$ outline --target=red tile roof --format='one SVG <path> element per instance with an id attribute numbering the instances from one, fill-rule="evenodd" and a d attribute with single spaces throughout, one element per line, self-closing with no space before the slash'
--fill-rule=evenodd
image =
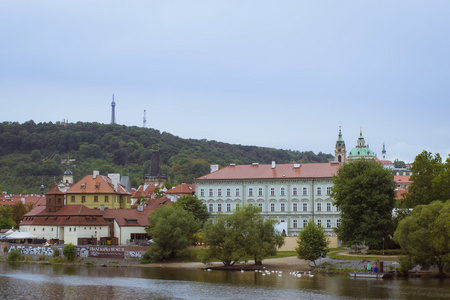
<path id="1" fill-rule="evenodd" d="M 95 179 L 93 175 L 87 175 L 81 180 L 73 185 L 66 193 L 67 194 L 125 194 L 129 194 L 119 183 L 117 186 L 117 193 L 114 189 L 114 186 L 110 178 L 106 176 L 101 175 L 97 175 Z"/>
<path id="2" fill-rule="evenodd" d="M 155 188 L 158 186 L 152 185 L 144 185 L 146 186 L 141 185 L 137 190 L 133 192 L 131 198 L 137 198 L 141 196 L 142 196 L 145 198 L 152 198 L 150 197 L 154 194 Z"/>
<path id="3" fill-rule="evenodd" d="M 243 180 L 274 179 L 288 179 L 311 178 L 330 178 L 337 173 L 337 171 L 342 165 L 342 163 L 329 162 L 331 163 L 324 163 L 284 164 L 277 164 L 274 169 L 271 164 L 257 165 L 231 165 L 214 172 L 198 178 L 196 179 L 197 181 L 208 180 L 232 180 L 236 179 Z"/>
<path id="4" fill-rule="evenodd" d="M 110 224 L 103 218 L 103 212 L 85 207 L 84 205 L 65 205 L 56 212 L 46 212 L 44 207 L 37 207 L 25 215 L 20 224 L 21 226 L 25 225 L 70 226 L 106 226 Z"/>
<path id="5" fill-rule="evenodd" d="M 195 194 L 195 185 L 193 184 L 183 184 L 185 183 L 178 185 L 169 190 L 165 192 L 165 194 L 186 195 L 191 195 Z"/>
<path id="6" fill-rule="evenodd" d="M 411 183 L 412 181 L 410 179 L 411 175 L 395 175 L 394 177 L 394 181 L 397 183 Z"/>

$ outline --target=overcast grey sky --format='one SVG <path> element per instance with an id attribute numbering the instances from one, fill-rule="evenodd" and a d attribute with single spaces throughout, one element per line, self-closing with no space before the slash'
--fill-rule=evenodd
<path id="1" fill-rule="evenodd" d="M 355 147 L 360 128 L 371 149 L 381 157 L 382 144 L 386 142 L 387 158 L 412 162 L 415 156 L 424 150 L 446 157 L 450 152 L 449 104 L 450 86 L 450 1 L 250 1 L 65 1 L 0 1 L 0 87 L 1 121 L 15 121 L 56 122 L 61 120 L 109 123 L 111 118 L 111 95 L 115 94 L 117 123 L 142 127 L 143 111 L 147 110 L 147 126 L 185 138 L 206 139 L 238 144 L 264 146 L 285 149 L 333 153 L 340 125 L 348 151 Z"/>

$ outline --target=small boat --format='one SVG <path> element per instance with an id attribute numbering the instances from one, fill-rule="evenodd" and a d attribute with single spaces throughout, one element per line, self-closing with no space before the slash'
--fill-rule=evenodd
<path id="1" fill-rule="evenodd" d="M 351 272 L 348 274 L 352 277 L 359 278 L 367 278 L 378 279 L 393 278 L 394 274 L 395 273 L 376 273 L 358 272 Z"/>

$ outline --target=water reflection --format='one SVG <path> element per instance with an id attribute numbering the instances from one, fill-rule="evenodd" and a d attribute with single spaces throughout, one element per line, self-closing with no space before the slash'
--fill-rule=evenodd
<path id="1" fill-rule="evenodd" d="M 251 297 L 255 299 L 270 299 L 274 298 L 295 299 L 323 299 L 374 298 L 397 299 L 450 298 L 450 288 L 447 281 L 432 279 L 385 280 L 364 280 L 351 278 L 347 276 L 318 276 L 310 277 L 305 275 L 300 278 L 289 275 L 289 273 L 264 275 L 258 272 L 183 270 L 158 268 L 120 267 L 77 267 L 50 265 L 0 263 L 0 298 L 15 299 L 91 299 L 95 298 L 114 299 L 244 299 Z"/>

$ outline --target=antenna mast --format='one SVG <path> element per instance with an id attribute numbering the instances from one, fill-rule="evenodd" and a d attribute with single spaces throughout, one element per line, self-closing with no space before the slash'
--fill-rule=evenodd
<path id="1" fill-rule="evenodd" d="M 143 122 L 143 126 L 145 129 L 146 125 L 146 121 L 147 123 L 146 116 L 146 110 L 144 110 Z"/>

